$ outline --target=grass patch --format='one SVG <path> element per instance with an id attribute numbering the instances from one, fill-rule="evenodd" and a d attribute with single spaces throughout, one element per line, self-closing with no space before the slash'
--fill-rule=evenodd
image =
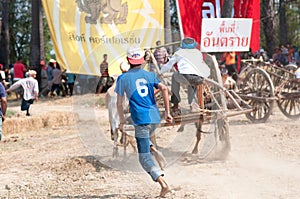
<path id="1" fill-rule="evenodd" d="M 95 104 L 97 106 L 104 107 L 105 105 L 105 98 L 97 98 Z"/>
<path id="2" fill-rule="evenodd" d="M 15 116 L 16 112 L 11 110 L 7 110 L 6 113 L 6 117 L 11 117 Z"/>

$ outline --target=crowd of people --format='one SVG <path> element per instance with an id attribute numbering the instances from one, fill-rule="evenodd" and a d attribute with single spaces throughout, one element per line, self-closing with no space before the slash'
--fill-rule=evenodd
<path id="1" fill-rule="evenodd" d="M 299 65 L 300 63 L 299 49 L 298 47 L 293 45 L 288 44 L 286 45 L 280 45 L 273 50 L 273 53 L 269 53 L 262 48 L 257 52 L 253 53 L 250 48 L 250 50 L 248 53 L 244 54 L 242 58 L 254 58 L 259 59 L 263 61 L 271 62 L 275 63 L 280 66 L 284 66 L 290 64 Z"/>
<path id="2" fill-rule="evenodd" d="M 99 94 L 106 91 L 113 83 L 113 79 L 109 76 L 108 71 L 107 55 L 106 54 L 102 57 L 104 58 L 99 67 L 100 69 L 101 77 L 94 76 L 90 75 L 78 74 L 70 73 L 62 70 L 58 62 L 54 59 L 50 59 L 46 65 L 44 60 L 40 61 L 40 73 L 36 75 L 40 78 L 37 78 L 40 93 L 39 94 L 41 98 L 48 97 L 52 97 L 59 96 L 63 97 L 67 96 L 71 96 L 74 94 L 83 94 L 95 92 L 95 93 Z M 27 72 L 31 69 L 35 70 L 35 68 L 29 67 L 23 63 L 21 56 L 14 64 L 10 64 L 6 69 L 1 63 L 0 66 L 0 80 L 2 84 L 6 89 L 18 81 L 29 76 Z M 23 88 L 19 88 L 14 91 L 16 100 L 20 100 L 23 93 Z"/>

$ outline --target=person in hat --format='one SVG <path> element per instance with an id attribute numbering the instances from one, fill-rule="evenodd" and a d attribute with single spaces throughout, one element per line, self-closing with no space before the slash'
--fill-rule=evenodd
<path id="1" fill-rule="evenodd" d="M 160 197 L 164 197 L 171 190 L 163 177 L 164 175 L 161 169 L 156 166 L 152 158 L 152 153 L 154 156 L 158 155 L 157 151 L 150 142 L 150 138 L 153 134 L 161 119 L 159 111 L 155 101 L 154 88 L 158 89 L 162 92 L 165 106 L 165 119 L 168 123 L 172 121 L 172 116 L 170 115 L 169 104 L 169 100 L 167 87 L 160 82 L 156 74 L 151 72 L 146 71 L 141 68 L 144 61 L 144 52 L 139 48 L 129 48 L 127 52 L 127 59 L 130 65 L 129 71 L 119 76 L 117 80 L 115 92 L 117 93 L 117 108 L 120 121 L 119 130 L 123 132 L 123 126 L 125 122 L 123 111 L 123 98 L 125 94 L 129 101 L 131 117 L 135 130 L 135 137 L 136 139 L 139 157 L 139 161 L 144 170 L 151 176 L 154 181 L 159 183 L 161 187 Z"/>
<path id="2" fill-rule="evenodd" d="M 31 104 L 33 104 L 34 100 L 38 101 L 38 95 L 39 91 L 38 82 L 35 78 L 36 78 L 36 71 L 32 70 L 29 70 L 27 74 L 28 74 L 28 77 L 20 80 L 13 84 L 10 88 L 5 91 L 8 92 L 9 92 L 16 89 L 20 87 L 22 87 L 24 92 L 22 99 L 21 105 L 21 109 L 22 111 L 26 111 L 26 116 L 30 116 L 29 109 Z"/>
<path id="3" fill-rule="evenodd" d="M 159 39 L 156 43 L 156 47 L 157 46 L 153 54 L 156 60 L 159 67 L 161 67 L 164 63 L 165 65 L 167 58 L 168 60 L 168 56 L 169 56 L 166 48 L 162 46 L 161 47 L 161 42 Z"/>
<path id="4" fill-rule="evenodd" d="M 203 60 L 202 54 L 199 50 L 195 49 L 198 45 L 196 41 L 192 38 L 184 38 L 181 43 L 181 49 L 175 52 L 174 54 L 167 63 L 163 65 L 161 69 L 161 73 L 169 72 L 175 63 L 177 65 L 176 69 L 178 70 L 173 73 L 172 78 L 171 92 L 172 92 L 171 101 L 173 104 L 172 111 L 172 115 L 175 116 L 182 114 L 179 108 L 179 103 L 181 100 L 179 92 L 180 90 L 180 84 L 184 84 L 189 85 L 189 91 L 188 102 L 191 106 L 196 90 L 196 86 L 203 83 L 203 78 L 197 69 L 197 68 L 201 68 L 206 69 L 208 67 Z M 196 68 L 191 62 L 197 62 Z M 196 59 L 194 60 L 191 59 Z"/>
<path id="5" fill-rule="evenodd" d="M 55 67 L 56 69 L 56 60 L 52 59 L 50 59 L 47 67 L 47 73 L 48 87 L 49 91 L 51 91 L 53 82 L 53 77 L 54 79 L 53 75 L 53 71 Z"/>

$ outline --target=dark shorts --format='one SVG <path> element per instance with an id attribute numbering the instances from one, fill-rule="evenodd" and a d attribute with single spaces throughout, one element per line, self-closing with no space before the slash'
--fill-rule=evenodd
<path id="1" fill-rule="evenodd" d="M 23 97 L 22 99 L 21 106 L 21 110 L 23 111 L 28 110 L 31 104 L 33 104 L 34 100 L 33 99 L 27 100 L 26 101 Z"/>

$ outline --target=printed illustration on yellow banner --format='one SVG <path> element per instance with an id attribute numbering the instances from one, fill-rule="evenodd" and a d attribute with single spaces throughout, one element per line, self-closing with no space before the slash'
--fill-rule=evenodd
<path id="1" fill-rule="evenodd" d="M 99 65 L 103 60 L 103 55 L 107 53 L 107 59 L 109 66 L 109 75 L 120 74 L 119 65 L 123 62 L 127 49 L 131 46 L 146 48 L 155 46 L 155 42 L 158 40 L 164 41 L 164 32 L 163 28 L 164 12 L 163 1 L 151 0 L 137 0 L 133 1 L 125 0 L 78 0 L 74 1 L 66 0 L 42 0 L 48 23 L 50 30 L 55 52 L 56 58 L 63 68 L 70 72 L 78 74 L 100 75 Z"/>

